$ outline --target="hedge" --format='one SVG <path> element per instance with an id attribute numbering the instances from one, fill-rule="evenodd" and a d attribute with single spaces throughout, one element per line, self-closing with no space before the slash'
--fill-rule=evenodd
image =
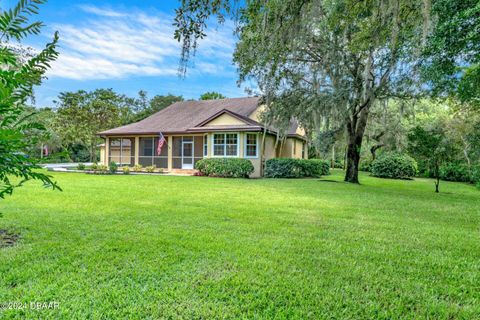
<path id="1" fill-rule="evenodd" d="M 392 153 L 385 153 L 372 162 L 371 167 L 371 171 L 372 175 L 376 177 L 398 179 L 408 179 L 414 177 L 418 172 L 418 167 L 416 162 L 413 158 L 409 156 L 404 154 Z"/>
<path id="2" fill-rule="evenodd" d="M 196 169 L 203 175 L 215 177 L 247 178 L 253 173 L 254 169 L 253 165 L 250 160 L 246 159 L 236 158 L 207 158 L 198 161 L 195 165 L 195 169 Z"/>
<path id="3" fill-rule="evenodd" d="M 274 158 L 266 161 L 264 177 L 271 178 L 293 178 L 314 177 L 318 177 L 324 175 L 328 175 L 329 173 L 330 166 L 328 161 L 317 159 L 303 159 L 281 158 Z"/>

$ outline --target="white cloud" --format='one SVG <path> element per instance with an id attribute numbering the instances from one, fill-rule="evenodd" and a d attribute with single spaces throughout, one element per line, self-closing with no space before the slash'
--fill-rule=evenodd
<path id="1" fill-rule="evenodd" d="M 80 6 L 79 8 L 92 17 L 77 25 L 69 24 L 59 24 L 52 26 L 60 32 L 60 55 L 57 61 L 53 63 L 47 76 L 81 80 L 125 78 L 131 76 L 152 76 L 175 75 L 177 72 L 180 54 L 180 45 L 173 37 L 174 29 L 172 25 L 173 17 L 160 13 L 148 13 L 141 11 L 126 12 L 92 6 Z M 189 74 L 223 74 L 228 73 L 234 76 L 234 70 L 231 64 L 231 59 L 235 43 L 232 35 L 231 26 L 227 25 L 218 29 L 209 30 L 207 37 L 200 44 L 195 60 L 194 69 L 189 70 Z"/>

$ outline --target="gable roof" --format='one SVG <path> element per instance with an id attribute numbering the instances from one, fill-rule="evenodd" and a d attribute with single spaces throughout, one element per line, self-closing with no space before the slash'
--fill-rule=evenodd
<path id="1" fill-rule="evenodd" d="M 177 102 L 146 118 L 138 122 L 97 133 L 102 136 L 113 135 L 148 135 L 153 134 L 157 135 L 160 131 L 164 134 L 203 132 L 236 130 L 239 131 L 263 131 L 263 126 L 258 122 L 248 117 L 257 110 L 260 101 L 260 97 L 247 97 L 243 98 L 231 98 L 214 100 L 188 101 Z M 223 114 L 227 114 L 236 118 L 245 123 L 244 125 L 233 125 L 209 126 L 208 123 Z M 298 126 L 295 120 L 286 134 L 290 135 L 295 132 Z M 268 128 L 270 133 L 277 133 L 273 128 Z"/>

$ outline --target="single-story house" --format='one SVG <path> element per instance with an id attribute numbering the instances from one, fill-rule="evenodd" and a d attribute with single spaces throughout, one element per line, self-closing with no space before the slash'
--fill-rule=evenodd
<path id="1" fill-rule="evenodd" d="M 298 126 L 297 122 L 293 121 L 284 139 L 278 141 L 278 131 L 272 127 L 265 127 L 260 121 L 260 114 L 264 108 L 258 97 L 225 99 L 200 101 L 187 101 L 177 102 L 139 122 L 104 131 L 98 134 L 106 140 L 104 146 L 101 150 L 101 162 L 108 165 L 112 160 L 122 166 L 131 166 L 138 164 L 145 166 L 155 166 L 169 172 L 182 169 L 187 171 L 193 169 L 196 162 L 202 158 L 219 157 L 236 157 L 249 159 L 254 166 L 255 170 L 251 177 L 262 177 L 263 161 L 277 157 L 300 158 L 307 158 L 307 150 L 305 134 L 304 130 Z M 160 132 L 167 141 L 162 148 L 160 155 L 157 154 Z"/>

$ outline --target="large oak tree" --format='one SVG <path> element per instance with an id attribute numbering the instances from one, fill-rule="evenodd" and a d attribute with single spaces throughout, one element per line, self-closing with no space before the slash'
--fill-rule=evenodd
<path id="1" fill-rule="evenodd" d="M 183 71 L 190 56 L 196 49 L 198 40 L 204 37 L 208 19 L 215 14 L 221 21 L 228 14 L 237 16 L 239 41 L 233 57 L 239 68 L 241 81 L 251 78 L 255 80 L 264 96 L 271 121 L 285 124 L 294 116 L 309 130 L 320 130 L 326 123 L 320 118 L 328 118 L 330 123 L 346 127 L 347 135 L 347 168 L 345 181 L 357 183 L 361 147 L 370 109 L 377 99 L 385 99 L 412 93 L 415 76 L 415 66 L 428 30 L 430 1 L 406 0 L 292 0 L 272 1 L 252 0 L 234 13 L 235 1 L 185 0 L 177 11 L 175 36 L 183 45 L 182 55 Z"/>

